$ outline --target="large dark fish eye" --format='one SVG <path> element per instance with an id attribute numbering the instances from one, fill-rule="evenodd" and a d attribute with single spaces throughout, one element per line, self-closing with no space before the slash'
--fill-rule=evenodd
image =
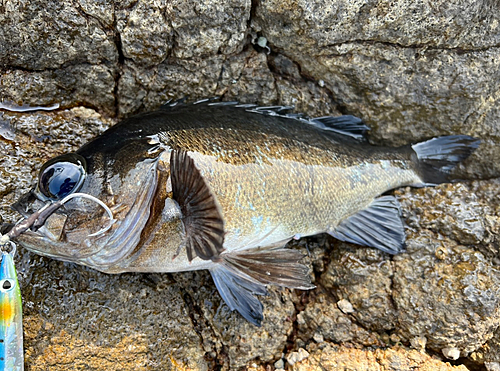
<path id="1" fill-rule="evenodd" d="M 38 183 L 38 190 L 46 197 L 53 200 L 58 200 L 63 198 L 71 193 L 78 191 L 83 183 L 86 173 L 86 161 L 82 156 L 73 153 L 62 155 L 50 160 L 43 165 L 40 171 Z"/>

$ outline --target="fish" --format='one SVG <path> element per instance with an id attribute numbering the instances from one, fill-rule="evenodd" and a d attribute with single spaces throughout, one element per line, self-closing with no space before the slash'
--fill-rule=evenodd
<path id="1" fill-rule="evenodd" d="M 360 119 L 351 115 L 310 118 L 283 106 L 261 107 L 255 105 L 204 100 L 193 103 L 169 102 L 156 111 L 143 113 L 123 120 L 77 150 L 51 159 L 41 167 L 36 185 L 12 206 L 26 219 L 10 233 L 23 247 L 38 254 L 91 267 L 105 273 L 140 272 L 176 272 L 208 269 L 221 296 L 231 311 L 237 310 L 245 319 L 258 326 L 263 322 L 263 307 L 258 297 L 266 294 L 268 284 L 303 290 L 313 289 L 308 266 L 302 263 L 303 253 L 285 246 L 292 239 L 326 233 L 340 240 L 378 249 L 393 255 L 404 251 L 405 235 L 400 206 L 396 198 L 386 192 L 402 186 L 420 187 L 450 181 L 450 170 L 467 157 L 479 146 L 480 140 L 467 135 L 444 136 L 397 148 L 372 146 L 367 139 L 368 126 Z"/>
<path id="2" fill-rule="evenodd" d="M 22 371 L 24 367 L 23 338 L 22 313 L 22 302 L 20 288 L 13 258 L 14 250 L 10 252 L 1 251 L 0 276 L 0 371 Z"/>

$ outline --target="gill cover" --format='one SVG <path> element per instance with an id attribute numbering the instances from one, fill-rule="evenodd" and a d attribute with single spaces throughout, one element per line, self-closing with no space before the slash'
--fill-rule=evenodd
<path id="1" fill-rule="evenodd" d="M 99 241 L 103 248 L 97 253 L 88 258 L 89 263 L 99 269 L 105 270 L 110 267 L 118 263 L 131 254 L 140 241 L 141 233 L 148 221 L 151 211 L 151 206 L 157 190 L 158 184 L 158 161 L 153 161 L 147 171 L 147 174 L 139 188 L 139 192 L 133 204 L 127 214 L 122 220 L 115 224 L 117 225 L 108 239 Z M 96 244 L 94 240 L 87 239 L 87 244 Z M 100 239 L 102 236 L 92 237 Z"/>

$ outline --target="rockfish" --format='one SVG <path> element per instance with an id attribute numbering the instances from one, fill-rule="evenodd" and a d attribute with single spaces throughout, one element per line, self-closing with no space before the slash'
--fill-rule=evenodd
<path id="1" fill-rule="evenodd" d="M 256 296 L 265 294 L 268 283 L 298 289 L 312 289 L 307 267 L 300 263 L 302 253 L 284 247 L 288 241 L 325 232 L 341 240 L 376 248 L 392 254 L 400 253 L 404 248 L 405 235 L 398 202 L 392 195 L 379 196 L 388 190 L 407 185 L 419 187 L 448 181 L 448 171 L 478 148 L 479 140 L 465 135 L 446 136 L 398 148 L 383 148 L 369 145 L 364 137 L 368 127 L 358 118 L 351 116 L 309 118 L 296 114 L 286 114 L 290 107 L 268 107 L 204 100 L 190 105 L 176 102 L 164 105 L 160 110 L 131 117 L 114 126 L 75 152 L 54 158 L 41 167 L 37 185 L 12 206 L 25 217 L 24 228 L 13 234 L 21 245 L 35 253 L 88 266 L 106 273 L 137 272 L 173 272 L 208 269 L 225 303 L 252 323 L 260 324 L 263 318 L 262 305 Z"/>

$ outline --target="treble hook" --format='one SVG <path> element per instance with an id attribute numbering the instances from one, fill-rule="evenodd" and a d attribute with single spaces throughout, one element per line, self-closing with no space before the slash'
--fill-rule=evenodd
<path id="1" fill-rule="evenodd" d="M 97 203 L 106 211 L 110 220 L 109 225 L 92 234 L 89 234 L 89 237 L 94 237 L 108 231 L 116 221 L 113 216 L 112 212 L 106 204 L 95 197 L 84 193 L 73 193 L 58 201 L 46 204 L 36 212 L 29 216 L 29 217 L 13 227 L 5 236 L 7 236 L 8 240 L 15 238 L 27 230 L 31 228 L 36 230 L 42 226 L 50 215 L 51 215 L 58 209 L 71 199 L 79 197 L 88 199 Z M 0 239 L 0 240 L 5 237 L 3 235 Z"/>
<path id="2" fill-rule="evenodd" d="M 3 254 L 10 254 L 13 258 L 17 250 L 17 246 L 14 242 L 10 240 L 9 236 L 0 234 L 0 252 Z M 5 247 L 10 244 L 11 248 L 11 252 L 8 252 L 5 248 Z"/>

